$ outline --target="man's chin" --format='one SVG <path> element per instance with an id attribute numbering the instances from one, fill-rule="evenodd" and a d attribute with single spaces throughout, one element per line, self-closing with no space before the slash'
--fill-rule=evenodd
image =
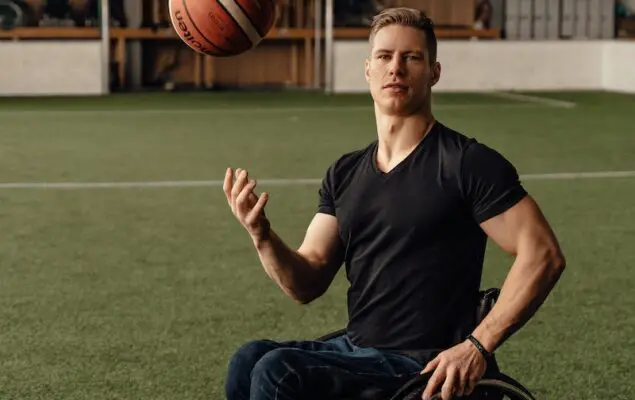
<path id="1" fill-rule="evenodd" d="M 405 98 L 403 99 L 393 98 L 391 99 L 382 99 L 382 101 L 378 102 L 379 109 L 382 113 L 386 115 L 399 116 L 403 116 L 408 115 L 413 113 L 414 108 L 412 103 Z"/>

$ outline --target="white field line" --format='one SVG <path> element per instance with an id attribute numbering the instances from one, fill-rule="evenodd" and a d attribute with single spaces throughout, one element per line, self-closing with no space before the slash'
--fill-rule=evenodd
<path id="1" fill-rule="evenodd" d="M 373 106 L 348 106 L 344 105 L 335 107 L 265 107 L 243 108 L 195 108 L 191 109 L 183 108 L 150 109 L 65 109 L 61 110 L 41 109 L 28 109 L 0 110 L 0 116 L 32 117 L 37 116 L 91 116 L 96 115 L 115 116 L 164 115 L 168 115 L 227 114 L 260 113 L 328 113 L 357 112 L 373 112 Z M 467 110 L 490 109 L 517 108 L 544 107 L 550 105 L 538 103 L 516 103 L 484 103 L 462 104 L 443 104 L 433 105 L 433 110 Z"/>
<path id="2" fill-rule="evenodd" d="M 567 172 L 559 173 L 535 174 L 528 174 L 520 176 L 522 180 L 562 180 L 585 179 L 594 179 L 617 178 L 635 177 L 635 170 L 627 170 L 625 171 L 602 171 L 594 172 L 572 173 L 565 173 Z"/>
<path id="3" fill-rule="evenodd" d="M 150 181 L 128 182 L 32 182 L 0 183 L 0 189 L 96 189 L 101 188 L 105 189 L 120 188 L 166 188 L 189 187 L 217 187 L 222 186 L 223 180 L 199 180 L 197 181 Z M 520 175 L 521 180 L 563 180 L 586 179 L 625 178 L 635 177 L 635 170 L 629 171 L 606 171 L 596 172 L 532 174 Z M 258 179 L 259 186 L 285 186 L 316 185 L 321 183 L 321 179 L 313 178 L 305 179 Z"/>
<path id="4" fill-rule="evenodd" d="M 560 108 L 575 108 L 576 104 L 572 102 L 561 100 L 553 99 L 545 97 L 533 96 L 524 94 L 507 92 L 491 92 L 490 95 L 496 97 L 504 99 L 512 100 L 525 103 L 530 103 L 541 104 L 546 106 L 550 106 Z"/>

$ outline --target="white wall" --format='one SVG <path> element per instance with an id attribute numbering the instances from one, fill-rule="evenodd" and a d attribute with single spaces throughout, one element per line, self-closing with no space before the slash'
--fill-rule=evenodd
<path id="1" fill-rule="evenodd" d="M 41 95 L 87 95 L 102 94 L 102 80 L 101 76 L 102 66 L 99 41 L 18 41 L 14 42 L 0 42 L 0 96 Z"/>
<path id="2" fill-rule="evenodd" d="M 605 90 L 631 93 L 635 93 L 635 41 L 631 42 L 618 42 L 606 43 L 604 50 L 603 87 Z"/>
<path id="3" fill-rule="evenodd" d="M 488 43 L 483 41 L 468 43 L 454 42 L 442 43 L 437 56 L 442 65 L 442 77 L 437 88 L 438 91 L 449 90 L 466 90 L 470 91 L 483 90 L 505 90 L 514 89 L 521 90 L 578 89 L 592 89 L 600 86 L 602 79 L 602 44 L 592 42 L 575 42 L 565 43 L 553 41 L 502 42 Z M 584 53 L 586 61 L 579 63 L 575 62 Z"/>
<path id="4" fill-rule="evenodd" d="M 617 90 L 618 85 L 621 90 L 635 92 L 635 42 L 589 41 L 441 41 L 438 50 L 438 58 L 442 65 L 442 77 L 435 91 L 536 90 Z M 367 85 L 363 72 L 364 61 L 369 51 L 367 41 L 336 41 L 334 47 L 334 92 L 367 92 Z"/>
<path id="5" fill-rule="evenodd" d="M 630 12 L 634 12 L 635 14 L 635 0 L 625 0 L 623 1 L 627 8 Z"/>

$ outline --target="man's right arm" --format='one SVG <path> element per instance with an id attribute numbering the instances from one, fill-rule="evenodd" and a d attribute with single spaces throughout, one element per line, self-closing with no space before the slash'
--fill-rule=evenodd
<path id="1" fill-rule="evenodd" d="M 319 211 L 314 217 L 307 230 L 302 244 L 298 250 L 291 249 L 270 227 L 270 223 L 263 210 L 269 198 L 266 192 L 257 197 L 253 191 L 256 185 L 255 181 L 249 179 L 246 171 L 240 169 L 236 171 L 236 181 L 234 182 L 232 169 L 228 169 L 225 176 L 224 191 L 233 213 L 250 235 L 265 271 L 280 287 L 291 298 L 303 304 L 307 304 L 319 297 L 327 290 L 343 261 L 343 246 L 340 242 L 336 216 Z"/>
<path id="2" fill-rule="evenodd" d="M 316 213 L 307 230 L 303 241 L 299 249 L 294 250 L 287 246 L 279 236 L 271 230 L 265 239 L 253 241 L 265 271 L 270 277 L 289 297 L 303 304 L 309 303 L 324 294 L 332 282 L 343 261 L 343 247 L 339 238 L 336 218 L 332 215 Z"/>

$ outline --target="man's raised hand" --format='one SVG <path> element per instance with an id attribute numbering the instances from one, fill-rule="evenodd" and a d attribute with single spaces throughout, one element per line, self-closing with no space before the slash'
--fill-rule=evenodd
<path id="1" fill-rule="evenodd" d="M 268 199 L 268 194 L 264 191 L 260 196 L 256 196 L 253 191 L 255 189 L 257 182 L 249 179 L 247 171 L 239 168 L 236 171 L 236 178 L 234 182 L 234 173 L 232 169 L 228 168 L 225 176 L 223 188 L 225 195 L 233 213 L 238 220 L 251 236 L 255 244 L 265 239 L 269 231 L 270 226 L 264 212 L 264 208 Z"/>

